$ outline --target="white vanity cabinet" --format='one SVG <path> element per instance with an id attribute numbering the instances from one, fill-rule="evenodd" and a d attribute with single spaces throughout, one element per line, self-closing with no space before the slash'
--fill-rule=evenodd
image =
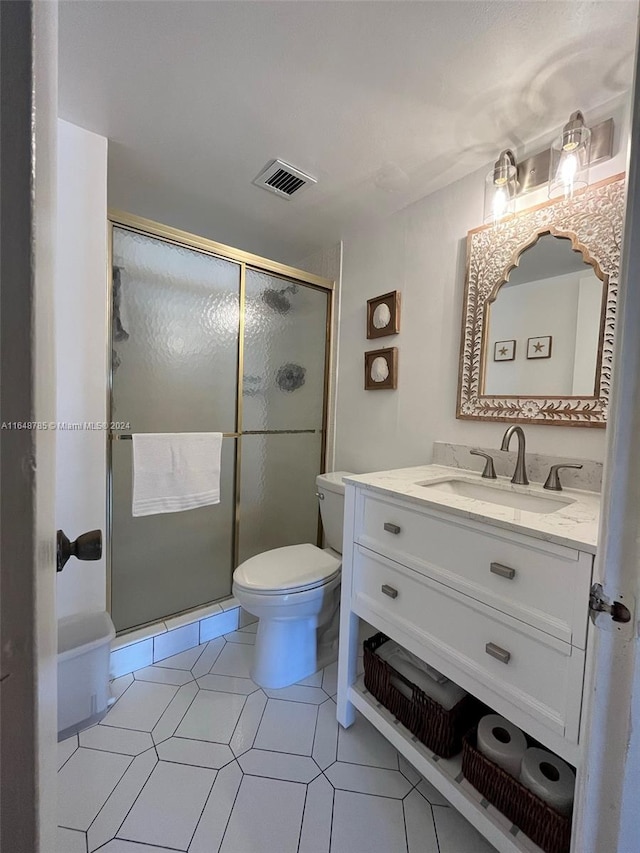
<path id="1" fill-rule="evenodd" d="M 385 633 L 574 765 L 579 761 L 579 735 L 586 648 L 589 594 L 594 556 L 585 551 L 465 517 L 361 485 L 346 486 L 338 698 L 338 721 L 345 726 L 351 725 L 356 707 L 501 851 L 537 850 L 527 838 L 513 833 L 493 807 L 482 808 L 480 795 L 461 777 L 461 756 L 448 760 L 435 758 L 365 690 L 362 678 L 356 679 L 359 618 Z"/>

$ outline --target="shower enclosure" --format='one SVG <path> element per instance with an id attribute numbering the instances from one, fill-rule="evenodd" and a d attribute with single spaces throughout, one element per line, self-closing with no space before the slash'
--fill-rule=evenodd
<path id="1" fill-rule="evenodd" d="M 324 469 L 332 285 L 330 281 L 134 217 L 114 214 L 111 218 L 113 271 L 109 459 L 109 564 L 111 615 L 118 632 L 130 629 L 230 596 L 233 568 L 251 556 L 273 547 L 317 541 L 319 529 L 314 477 Z M 132 442 L 128 440 L 133 432 L 223 432 L 220 504 L 183 512 L 141 517 L 132 517 Z"/>

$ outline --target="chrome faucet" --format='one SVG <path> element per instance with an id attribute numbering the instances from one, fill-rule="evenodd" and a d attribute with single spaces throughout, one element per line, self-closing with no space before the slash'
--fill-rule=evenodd
<path id="1" fill-rule="evenodd" d="M 528 485 L 529 481 L 527 475 L 525 464 L 525 436 L 522 428 L 518 425 L 513 425 L 506 430 L 502 440 L 501 450 L 508 451 L 511 438 L 514 433 L 518 436 L 518 448 L 516 465 L 513 476 L 511 480 L 512 484 Z"/>

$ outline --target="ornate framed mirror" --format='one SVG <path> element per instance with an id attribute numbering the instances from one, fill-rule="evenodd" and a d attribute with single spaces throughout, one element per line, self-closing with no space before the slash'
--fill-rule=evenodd
<path id="1" fill-rule="evenodd" d="M 467 269 L 463 310 L 457 416 L 462 419 L 594 427 L 603 427 L 606 423 L 610 386 L 625 195 L 624 175 L 617 175 L 592 186 L 572 198 L 550 202 L 525 210 L 498 226 L 486 226 L 469 231 L 467 242 Z"/>

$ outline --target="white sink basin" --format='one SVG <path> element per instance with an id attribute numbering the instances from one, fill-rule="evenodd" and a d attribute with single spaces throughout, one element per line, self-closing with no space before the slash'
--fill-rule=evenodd
<path id="1" fill-rule="evenodd" d="M 453 478 L 442 481 L 417 483 L 419 486 L 446 494 L 460 496 L 482 501 L 486 503 L 543 514 L 553 513 L 574 502 L 574 499 L 543 495 L 522 491 L 514 491 L 497 484 L 493 485 L 462 479 Z"/>

